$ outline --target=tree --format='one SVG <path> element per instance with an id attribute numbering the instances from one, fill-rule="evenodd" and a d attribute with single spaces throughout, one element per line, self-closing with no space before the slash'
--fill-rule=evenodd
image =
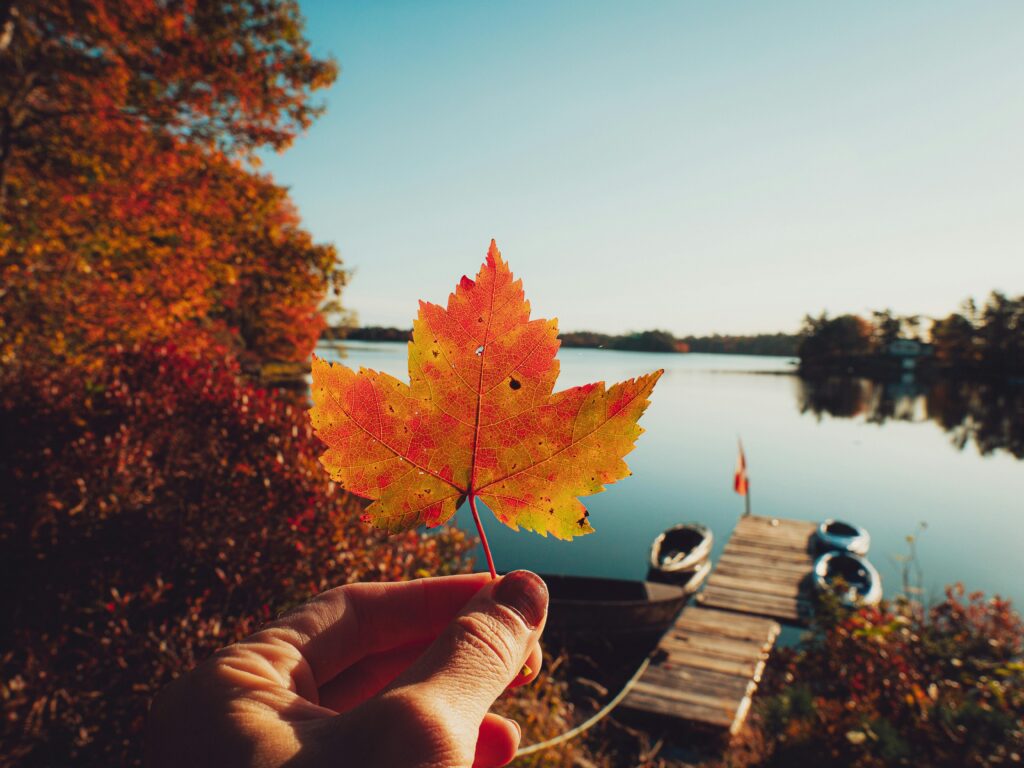
<path id="1" fill-rule="evenodd" d="M 805 316 L 804 323 L 800 333 L 801 339 L 798 349 L 798 353 L 802 361 L 815 360 L 823 360 L 870 354 L 873 350 L 873 326 L 861 317 L 849 314 L 830 319 L 824 311 L 819 317 Z"/>
<path id="2" fill-rule="evenodd" d="M 982 309 L 978 326 L 978 335 L 986 357 L 990 364 L 1007 371 L 1015 371 L 1024 370 L 1024 296 L 1014 299 L 994 290 Z"/>
<path id="3" fill-rule="evenodd" d="M 320 111 L 310 100 L 312 91 L 332 82 L 335 65 L 310 56 L 295 3 L 284 0 L 249 2 L 46 0 L 0 7 L 2 87 L 0 91 L 0 177 L 8 202 L 0 220 L 0 359 L 8 368 L 33 356 L 98 365 L 115 347 L 173 338 L 184 348 L 201 349 L 218 342 L 249 358 L 297 360 L 308 356 L 322 325 L 317 309 L 329 287 L 339 288 L 345 278 L 332 247 L 317 245 L 303 229 L 285 191 L 243 164 L 260 145 L 283 149 Z"/>
<path id="4" fill-rule="evenodd" d="M 936 357 L 942 362 L 948 364 L 974 364 L 979 361 L 980 345 L 976 344 L 975 333 L 976 329 L 969 319 L 960 313 L 952 313 L 946 317 L 933 321 L 930 333 L 931 341 L 935 348 Z"/>
<path id="5" fill-rule="evenodd" d="M 297 3 L 291 0 L 137 0 L 127 3 L 116 0 L 9 0 L 0 5 L 0 77 L 4 83 L 0 113 L 0 183 L 6 191 L 7 171 L 17 166 L 37 171 L 51 168 L 50 155 L 83 121 L 122 124 L 143 132 L 233 154 L 249 152 L 264 145 L 283 150 L 323 109 L 309 100 L 310 91 L 331 84 L 338 70 L 334 62 L 312 57 Z M 90 165 L 85 152 L 82 169 Z"/>
<path id="6" fill-rule="evenodd" d="M 933 322 L 930 333 L 939 360 L 950 366 L 985 369 L 993 372 L 1014 373 L 1024 371 L 1024 296 L 1014 298 L 993 291 L 980 310 L 973 301 L 965 302 L 961 311 Z"/>
<path id="7" fill-rule="evenodd" d="M 900 318 L 893 313 L 890 308 L 885 310 L 872 312 L 874 327 L 872 337 L 876 351 L 885 351 L 891 343 L 900 337 L 902 325 Z"/>

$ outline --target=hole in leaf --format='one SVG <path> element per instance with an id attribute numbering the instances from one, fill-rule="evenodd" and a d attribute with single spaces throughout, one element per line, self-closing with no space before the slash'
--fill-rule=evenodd
<path id="1" fill-rule="evenodd" d="M 517 379 L 511 378 L 509 384 L 509 385 L 512 390 L 516 390 L 520 389 L 522 385 Z"/>
<path id="2" fill-rule="evenodd" d="M 475 354 L 479 356 L 483 354 L 482 353 L 484 349 L 483 345 L 481 345 L 476 348 L 475 353 Z"/>

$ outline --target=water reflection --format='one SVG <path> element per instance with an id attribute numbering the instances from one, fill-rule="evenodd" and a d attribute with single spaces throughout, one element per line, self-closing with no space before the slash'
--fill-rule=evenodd
<path id="1" fill-rule="evenodd" d="M 814 414 L 819 420 L 825 415 L 844 418 L 862 417 L 870 423 L 882 424 L 891 420 L 910 422 L 933 421 L 950 434 L 952 444 L 960 450 L 972 442 L 983 456 L 1003 450 L 1020 459 L 1024 459 L 1024 386 L 990 382 L 946 380 L 930 383 L 908 377 L 899 381 L 883 382 L 851 377 L 828 377 L 817 379 L 797 379 L 797 407 L 802 414 Z"/>

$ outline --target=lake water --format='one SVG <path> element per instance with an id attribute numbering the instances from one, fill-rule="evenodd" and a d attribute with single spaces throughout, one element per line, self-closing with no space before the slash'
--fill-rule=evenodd
<path id="1" fill-rule="evenodd" d="M 739 434 L 747 455 L 753 513 L 816 521 L 830 516 L 867 526 L 873 540 L 869 557 L 881 572 L 888 596 L 899 590 L 902 570 L 897 558 L 907 553 L 906 539 L 924 521 L 928 527 L 917 543 L 926 597 L 940 598 L 943 585 L 961 580 L 968 589 L 1011 597 L 1020 608 L 1024 599 L 1024 460 L 1024 426 L 1023 387 L 1006 394 L 947 386 L 925 392 L 910 382 L 885 387 L 858 380 L 837 380 L 811 385 L 790 374 L 796 361 L 785 358 L 698 354 L 674 355 L 563 348 L 558 389 L 602 379 L 610 383 L 660 368 L 667 369 L 641 422 L 647 430 L 627 459 L 634 475 L 584 500 L 596 533 L 567 542 L 507 529 L 488 513 L 481 512 L 499 572 L 523 567 L 544 572 L 643 579 L 650 543 L 661 530 L 683 521 L 700 521 L 714 529 L 717 558 L 744 505 L 732 488 Z M 321 345 L 319 356 L 384 371 L 408 381 L 404 343 L 348 342 L 343 350 Z M 458 525 L 475 532 L 467 505 L 455 516 Z"/>

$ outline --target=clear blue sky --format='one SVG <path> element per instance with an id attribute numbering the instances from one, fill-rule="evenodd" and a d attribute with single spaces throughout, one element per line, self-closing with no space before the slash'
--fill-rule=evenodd
<path id="1" fill-rule="evenodd" d="M 316 51 L 335 55 L 343 72 L 326 97 L 328 113 L 286 154 L 269 158 L 265 167 L 291 189 L 306 224 L 318 240 L 334 242 L 355 276 L 343 299 L 364 324 L 410 326 L 419 297 L 442 303 L 462 273 L 475 273 L 493 236 L 525 286 L 536 316 L 558 316 L 562 329 L 616 332 L 657 327 L 685 333 L 793 331 L 806 311 L 865 312 L 878 307 L 939 316 L 993 289 L 1024 293 L 1024 2 L 598 2 L 421 2 L 306 0 L 301 4 Z"/>

